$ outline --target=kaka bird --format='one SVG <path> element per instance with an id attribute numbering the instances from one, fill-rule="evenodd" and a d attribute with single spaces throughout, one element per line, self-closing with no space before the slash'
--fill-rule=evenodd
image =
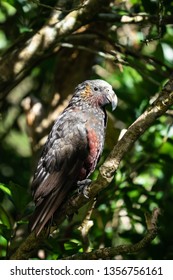
<path id="1" fill-rule="evenodd" d="M 45 144 L 32 182 L 32 193 L 36 208 L 30 220 L 29 227 L 31 231 L 35 230 L 37 236 L 43 228 L 50 220 L 61 205 L 63 201 L 67 198 L 70 192 L 79 184 L 86 181 L 95 168 L 104 146 L 105 131 L 107 120 L 105 106 L 111 103 L 113 111 L 116 107 L 117 103 L 117 97 L 114 92 L 111 85 L 105 81 L 97 79 L 98 80 L 87 80 L 77 86 L 73 95 L 67 107 L 56 120 Z"/>

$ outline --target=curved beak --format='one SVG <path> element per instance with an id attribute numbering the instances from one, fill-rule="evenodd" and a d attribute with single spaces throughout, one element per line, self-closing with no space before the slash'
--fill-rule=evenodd
<path id="1" fill-rule="evenodd" d="M 107 95 L 107 99 L 108 99 L 112 106 L 112 111 L 115 110 L 116 106 L 117 108 L 118 99 L 114 91 L 112 90 L 110 91 L 109 91 Z"/>

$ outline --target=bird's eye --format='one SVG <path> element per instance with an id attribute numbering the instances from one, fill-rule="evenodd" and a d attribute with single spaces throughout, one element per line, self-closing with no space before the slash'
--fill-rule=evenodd
<path id="1" fill-rule="evenodd" d="M 96 87 L 94 87 L 94 91 L 98 91 L 98 88 Z"/>

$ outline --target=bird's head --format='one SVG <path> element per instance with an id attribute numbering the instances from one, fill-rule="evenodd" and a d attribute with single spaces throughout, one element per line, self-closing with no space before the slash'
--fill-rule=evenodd
<path id="1" fill-rule="evenodd" d="M 112 109 L 113 111 L 116 107 L 118 102 L 117 97 L 110 84 L 103 80 L 98 79 L 94 80 L 87 80 L 77 86 L 73 97 L 73 101 L 78 100 L 92 106 L 98 106 L 102 108 L 103 108 L 107 105 L 110 104 L 112 105 Z"/>

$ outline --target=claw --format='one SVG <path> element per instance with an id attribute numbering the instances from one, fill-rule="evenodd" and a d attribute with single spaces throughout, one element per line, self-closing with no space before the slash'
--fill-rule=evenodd
<path id="1" fill-rule="evenodd" d="M 85 198 L 89 199 L 88 192 L 88 187 L 91 183 L 91 179 L 84 179 L 86 180 L 78 181 L 77 184 L 78 188 L 78 192 L 79 194 L 81 193 L 83 194 Z"/>

